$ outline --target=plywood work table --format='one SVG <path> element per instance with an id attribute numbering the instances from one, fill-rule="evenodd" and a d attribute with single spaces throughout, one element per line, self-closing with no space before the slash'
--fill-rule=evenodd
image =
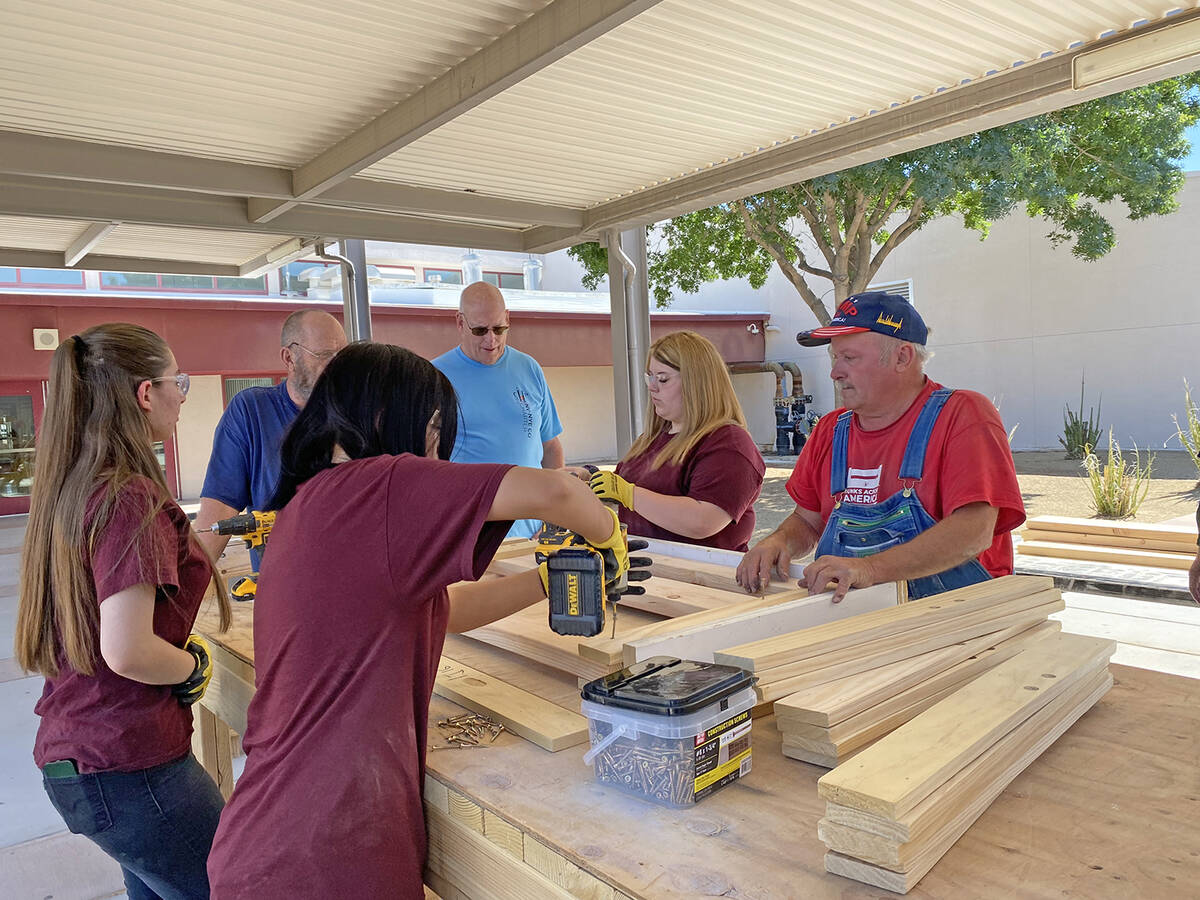
<path id="1" fill-rule="evenodd" d="M 773 716 L 754 721 L 752 773 L 686 811 L 668 810 L 597 785 L 579 747 L 553 754 L 506 732 L 485 749 L 429 751 L 427 761 L 426 801 L 431 847 L 427 882 L 445 898 L 533 897 L 638 898 L 724 896 L 742 898 L 885 897 L 894 895 L 825 873 L 815 824 L 825 811 L 815 785 L 824 770 L 782 756 Z M 1113 690 L 1011 785 L 909 895 L 915 897 L 1150 898 L 1195 897 L 1200 874 L 1200 681 L 1113 665 L 1116 684 Z M 210 732 L 242 727 L 254 675 L 249 606 L 237 606 L 234 628 L 224 636 L 213 634 L 211 617 L 196 624 L 214 640 L 217 672 L 200 720 Z M 578 689 L 575 679 L 494 648 L 452 634 L 447 641 L 447 656 L 577 711 Z M 435 695 L 430 720 L 461 713 L 461 708 Z M 205 762 L 221 778 L 220 736 L 201 737 L 216 749 Z"/>

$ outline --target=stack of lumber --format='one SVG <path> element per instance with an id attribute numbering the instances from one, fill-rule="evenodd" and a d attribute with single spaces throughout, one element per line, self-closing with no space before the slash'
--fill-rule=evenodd
<path id="1" fill-rule="evenodd" d="M 1194 525 L 1148 524 L 1052 516 L 1040 516 L 1029 520 L 1021 535 L 1023 540 L 1016 547 L 1018 554 L 1176 569 L 1188 569 L 1197 554 L 1197 532 Z"/>
<path id="2" fill-rule="evenodd" d="M 810 688 L 776 701 L 774 709 L 785 755 L 831 769 L 997 665 L 1019 653 L 1032 642 L 1059 633 L 1059 622 L 1044 621 L 1027 629 L 1020 625 L 874 669 L 862 674 Z"/>
<path id="3" fill-rule="evenodd" d="M 1045 622 L 1048 615 L 1065 607 L 1049 576 L 1008 576 L 939 595 L 735 646 L 727 644 L 713 655 L 715 661 L 754 671 L 760 702 L 775 701 L 803 691 L 903 661 L 903 684 L 907 687 L 969 659 L 977 653 Z"/>
<path id="4" fill-rule="evenodd" d="M 1019 773 L 1103 696 L 1113 683 L 1107 665 L 1115 646 L 1111 641 L 1058 633 L 1035 642 L 935 704 L 858 755 L 824 775 L 818 782 L 819 795 L 827 801 L 827 814 L 818 824 L 818 835 L 829 849 L 825 859 L 826 870 L 901 894 L 911 889 Z"/>

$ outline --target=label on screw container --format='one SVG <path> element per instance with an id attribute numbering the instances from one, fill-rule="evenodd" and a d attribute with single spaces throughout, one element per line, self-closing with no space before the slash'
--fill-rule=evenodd
<path id="1" fill-rule="evenodd" d="M 751 716 L 748 709 L 695 736 L 695 765 L 694 799 L 698 800 L 750 771 L 751 748 L 750 744 Z"/>

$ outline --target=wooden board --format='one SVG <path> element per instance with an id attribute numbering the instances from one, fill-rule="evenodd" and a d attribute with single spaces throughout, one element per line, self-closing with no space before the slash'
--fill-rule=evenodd
<path id="1" fill-rule="evenodd" d="M 908 633 L 868 642 L 782 666 L 767 668 L 758 673 L 761 696 L 776 700 L 795 692 L 850 676 L 961 641 L 973 639 L 1024 622 L 1031 626 L 1050 613 L 1064 608 L 1058 592 L 1045 592 L 1039 599 L 1056 598 L 1048 602 L 964 627 L 957 621 L 946 628 L 927 626 L 919 635 Z M 719 659 L 723 650 L 713 655 Z"/>
<path id="2" fill-rule="evenodd" d="M 824 861 L 828 871 L 900 893 L 906 893 L 916 885 L 991 804 L 1010 782 L 1097 702 L 1112 687 L 1113 677 L 1104 669 L 1064 697 L 1058 698 L 1057 707 L 1064 701 L 1069 706 L 1057 710 L 1058 719 L 1050 732 L 1016 760 L 996 779 L 975 793 L 965 797 L 966 804 L 949 808 L 943 825 L 921 838 L 904 844 L 888 843 L 873 835 L 822 819 L 818 826 L 819 835 L 831 848 Z"/>
<path id="3" fill-rule="evenodd" d="M 933 694 L 895 711 L 889 715 L 863 726 L 859 731 L 836 740 L 808 737 L 781 728 L 783 751 L 785 755 L 792 756 L 832 769 L 903 724 L 952 694 L 961 687 L 962 682 L 945 687 Z M 819 759 L 798 755 L 800 751 L 820 757 Z"/>
<path id="4" fill-rule="evenodd" d="M 645 595 L 624 595 L 620 601 L 621 607 L 635 609 L 667 617 L 678 617 L 703 612 L 725 609 L 743 602 L 750 598 L 743 592 L 736 592 L 671 580 L 656 575 L 642 584 L 646 589 Z"/>
<path id="5" fill-rule="evenodd" d="M 1064 603 L 1056 590 L 1033 596 L 1037 598 L 1055 597 L 1051 601 L 1011 612 L 993 619 L 986 619 L 964 627 L 959 621 L 936 626 L 928 626 L 919 633 L 904 633 L 801 662 L 798 666 L 777 667 L 762 670 L 757 688 L 762 699 L 777 700 L 796 692 L 928 652 L 959 642 L 971 640 L 1017 626 L 1031 627 L 1051 614 L 1064 609 Z M 829 659 L 842 660 L 832 666 L 809 669 Z M 776 672 L 798 670 L 800 674 L 778 678 Z"/>
<path id="6" fill-rule="evenodd" d="M 657 621 L 628 630 L 621 630 L 618 638 L 609 640 L 589 639 L 579 645 L 579 653 L 583 657 L 605 665 L 623 665 L 623 653 L 625 643 L 655 636 L 668 635 L 681 629 L 719 621 L 730 616 L 768 608 L 808 596 L 807 591 L 799 590 L 795 592 L 782 592 L 759 598 L 743 597 L 739 602 L 722 607 L 700 611 L 662 621 Z"/>
<path id="7" fill-rule="evenodd" d="M 1041 531 L 1059 531 L 1129 538 L 1144 538 L 1154 540 L 1179 541 L 1190 541 L 1194 546 L 1198 537 L 1195 525 L 1169 525 L 1070 517 L 1052 516 L 1039 516 L 1028 520 L 1025 527 Z"/>
<path id="8" fill-rule="evenodd" d="M 428 846 L 426 879 L 441 893 L 439 881 L 450 882 L 474 896 L 495 898 L 499 900 L 527 900 L 532 897 L 572 900 L 572 894 L 556 885 L 532 867 L 496 846 L 483 835 L 464 825 L 455 822 L 451 816 L 427 804 L 425 808 L 428 834 Z"/>
<path id="9" fill-rule="evenodd" d="M 636 555 L 641 556 L 649 556 L 653 561 L 651 569 L 654 576 L 739 593 L 746 597 L 771 595 L 795 590 L 797 586 L 796 581 L 790 578 L 785 581 L 773 581 L 756 594 L 749 594 L 737 583 L 735 575 L 736 567 L 708 562 L 681 559 L 640 550 Z"/>
<path id="10" fill-rule="evenodd" d="M 913 862 L 930 847 L 946 836 L 947 826 L 953 824 L 965 810 L 974 809 L 977 817 L 1013 779 L 1065 732 L 1112 687 L 1113 679 L 1108 669 L 1102 669 L 1048 704 L 996 743 L 898 822 L 890 821 L 835 804 L 828 804 L 827 815 L 818 822 L 819 836 L 831 849 L 899 871 L 912 870 Z M 879 834 L 877 830 L 888 830 L 889 834 Z"/>
<path id="11" fill-rule="evenodd" d="M 793 694 L 776 702 L 775 711 L 778 720 L 785 722 L 804 722 L 826 729 L 884 702 L 923 689 L 929 694 L 940 690 L 940 685 L 956 683 L 983 671 L 1016 654 L 1025 646 L 1020 635 L 1031 628 L 1023 623 L 995 633 L 958 643 L 854 676 Z M 919 698 L 915 696 L 898 705 L 903 706 Z"/>
<path id="12" fill-rule="evenodd" d="M 916 717 L 845 764 L 823 776 L 818 785 L 821 798 L 895 819 L 907 812 L 1008 731 L 1076 683 L 1106 665 L 1116 645 L 1111 642 L 1076 635 L 1060 634 L 1037 642 Z"/>
<path id="13" fill-rule="evenodd" d="M 679 626 L 666 632 L 625 642 L 623 656 L 624 664 L 629 665 L 654 656 L 665 655 L 705 662 L 713 662 L 714 652 L 722 648 L 789 633 L 868 612 L 896 607 L 898 595 L 896 583 L 886 583 L 859 590 L 851 590 L 839 604 L 831 602 L 832 592 L 802 598 L 747 612 L 735 612 L 736 608 L 729 609 L 728 614 L 716 620 L 697 624 L 677 619 L 670 623 Z"/>
<path id="14" fill-rule="evenodd" d="M 434 692 L 474 712 L 484 714 L 503 724 L 506 729 L 550 751 L 558 751 L 588 741 L 588 727 L 586 718 L 500 680 L 443 654 L 435 681 Z"/>
<path id="15" fill-rule="evenodd" d="M 884 637 L 988 608 L 1000 602 L 1030 595 L 1053 588 L 1052 578 L 1042 576 L 1007 576 L 1001 578 L 885 609 L 770 639 L 727 648 L 716 656 L 717 661 L 755 671 L 820 655 L 859 644 L 866 640 Z"/>
<path id="16" fill-rule="evenodd" d="M 1020 554 L 1065 559 L 1085 560 L 1125 565 L 1135 565 L 1174 569 L 1189 569 L 1196 553 L 1189 555 L 1146 550 L 1142 551 L 1066 543 L 1034 541 L 1023 541 L 1015 547 Z"/>
<path id="17" fill-rule="evenodd" d="M 1021 534 L 1022 541 L 1054 542 L 1178 553 L 1188 554 L 1194 557 L 1197 551 L 1197 546 L 1193 534 L 1184 539 L 1168 541 L 1141 537 L 1126 537 L 1087 533 L 1060 531 L 1036 530 L 1027 528 Z"/>
<path id="18" fill-rule="evenodd" d="M 468 637 L 505 649 L 564 672 L 590 680 L 619 669 L 621 665 L 607 665 L 582 658 L 577 651 L 581 640 L 576 636 L 558 635 L 549 628 L 545 604 L 536 604 L 503 619 L 466 633 Z M 618 637 L 631 629 L 657 621 L 656 617 L 633 610 L 623 610 L 618 614 L 616 625 Z M 610 631 L 606 632 L 589 641 L 605 642 Z"/>
<path id="19" fill-rule="evenodd" d="M 516 558 L 527 558 L 531 567 L 535 563 L 533 556 L 536 546 L 534 541 L 524 538 L 510 538 L 502 542 L 500 547 L 494 555 L 492 560 L 506 560 Z"/>

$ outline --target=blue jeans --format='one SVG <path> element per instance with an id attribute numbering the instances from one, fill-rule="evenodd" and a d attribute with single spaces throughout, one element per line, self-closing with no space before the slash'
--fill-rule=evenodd
<path id="1" fill-rule="evenodd" d="M 129 900 L 187 900 L 210 897 L 206 863 L 224 801 L 215 783 L 190 753 L 180 760 L 135 772 L 107 772 L 42 778 L 47 794 L 71 832 L 87 837 L 121 865 Z"/>

